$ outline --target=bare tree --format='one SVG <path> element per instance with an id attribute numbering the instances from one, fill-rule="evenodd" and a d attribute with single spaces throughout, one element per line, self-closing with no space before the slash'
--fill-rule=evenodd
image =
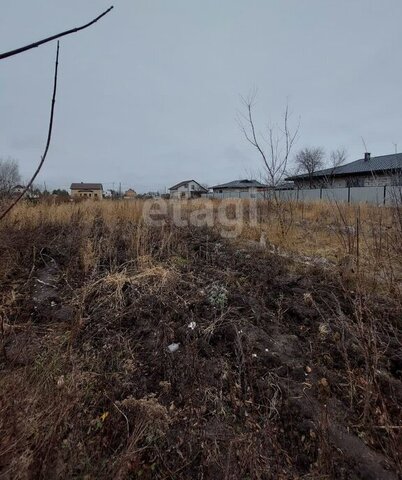
<path id="1" fill-rule="evenodd" d="M 57 48 L 54 79 L 53 86 L 53 91 L 49 124 L 47 139 L 44 152 L 38 166 L 33 175 L 23 190 L 5 210 L 0 213 L 0 221 L 10 212 L 32 186 L 44 163 L 48 153 L 50 145 L 52 134 L 56 97 L 59 59 L 59 40 L 57 43 Z M 113 9 L 113 5 L 110 8 L 88 23 L 82 26 L 73 28 L 19 48 L 0 54 L 0 60 L 17 55 L 67 35 L 69 35 L 85 29 L 96 23 Z"/>
<path id="2" fill-rule="evenodd" d="M 288 104 L 286 104 L 281 125 L 269 125 L 266 129 L 265 133 L 258 133 L 253 114 L 253 110 L 255 105 L 256 92 L 252 92 L 247 98 L 241 97 L 244 107 L 244 111 L 239 113 L 238 122 L 243 133 L 246 139 L 257 151 L 263 163 L 264 170 L 267 184 L 274 189 L 283 179 L 286 173 L 289 158 L 298 134 L 300 123 L 293 129 L 290 128 L 289 123 L 290 114 Z"/>
<path id="3" fill-rule="evenodd" d="M 345 163 L 348 155 L 347 151 L 345 147 L 341 147 L 335 150 L 330 153 L 329 164 L 329 170 L 325 178 L 325 187 L 329 187 L 333 186 L 334 176 L 336 169 L 340 166 Z"/>
<path id="4" fill-rule="evenodd" d="M 337 149 L 332 151 L 330 155 L 330 160 L 331 168 L 335 169 L 336 168 L 344 163 L 345 163 L 346 159 L 347 159 L 348 155 L 347 151 L 345 147 L 341 147 Z"/>
<path id="5" fill-rule="evenodd" d="M 299 173 L 306 173 L 308 176 L 310 188 L 313 186 L 314 173 L 324 167 L 324 160 L 325 154 L 324 149 L 320 147 L 314 148 L 305 148 L 301 150 L 296 154 L 295 158 L 295 162 L 297 169 Z"/>
<path id="6" fill-rule="evenodd" d="M 20 181 L 21 183 L 21 178 L 17 161 L 12 159 L 0 159 L 0 199 L 10 195 L 13 189 Z"/>
<path id="7" fill-rule="evenodd" d="M 28 191 L 32 186 L 44 163 L 48 153 L 50 145 L 52 135 L 53 125 L 55 106 L 57 87 L 58 74 L 59 54 L 59 42 L 57 42 L 57 49 L 56 56 L 52 98 L 50 116 L 48 132 L 47 139 L 45 147 L 44 152 L 38 165 L 33 175 L 24 188 L 19 194 L 11 203 L 0 215 L 0 221 L 7 215 Z"/>
<path id="8" fill-rule="evenodd" d="M 257 152 L 262 161 L 263 169 L 263 177 L 270 188 L 269 197 L 273 202 L 274 210 L 279 222 L 281 235 L 285 238 L 290 229 L 293 222 L 293 210 L 289 202 L 283 202 L 276 188 L 282 181 L 287 172 L 288 161 L 298 135 L 300 124 L 300 120 L 294 128 L 291 128 L 289 124 L 290 115 L 288 103 L 286 105 L 281 124 L 271 124 L 267 126 L 264 132 L 258 132 L 253 113 L 255 104 L 256 90 L 246 98 L 241 97 L 244 107 L 244 111 L 238 113 L 238 123 L 246 139 Z"/>

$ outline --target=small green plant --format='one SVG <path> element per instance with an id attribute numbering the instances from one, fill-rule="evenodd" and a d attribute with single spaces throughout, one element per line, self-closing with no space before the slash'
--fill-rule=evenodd
<path id="1" fill-rule="evenodd" d="M 228 299 L 228 291 L 224 286 L 215 284 L 210 289 L 208 295 L 208 300 L 209 302 L 212 306 L 221 310 L 226 306 Z"/>

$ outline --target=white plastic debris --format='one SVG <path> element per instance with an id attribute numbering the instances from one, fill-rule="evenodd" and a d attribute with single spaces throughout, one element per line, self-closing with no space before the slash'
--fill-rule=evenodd
<path id="1" fill-rule="evenodd" d="M 65 380 L 64 375 L 61 375 L 57 380 L 57 386 L 58 388 L 62 388 L 65 383 Z"/>
<path id="2" fill-rule="evenodd" d="M 167 348 L 170 353 L 174 353 L 175 352 L 179 349 L 179 345 L 181 344 L 178 343 L 174 343 L 170 344 Z"/>
<path id="3" fill-rule="evenodd" d="M 194 330 L 196 327 L 196 323 L 195 321 L 191 321 L 188 325 L 188 328 L 192 330 Z"/>
<path id="4" fill-rule="evenodd" d="M 252 355 L 253 358 L 256 358 L 257 356 L 256 352 L 255 354 L 254 352 Z"/>

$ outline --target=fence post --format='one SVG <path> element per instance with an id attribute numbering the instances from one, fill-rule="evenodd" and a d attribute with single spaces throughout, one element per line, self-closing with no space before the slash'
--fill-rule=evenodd
<path id="1" fill-rule="evenodd" d="M 320 187 L 320 200 L 322 200 L 322 187 Z"/>
<path id="2" fill-rule="evenodd" d="M 350 188 L 351 188 L 349 185 L 348 190 L 348 205 L 350 202 Z"/>
<path id="3" fill-rule="evenodd" d="M 383 196 L 384 194 L 383 201 L 383 205 L 387 204 L 386 203 L 386 185 L 384 185 L 384 191 Z"/>

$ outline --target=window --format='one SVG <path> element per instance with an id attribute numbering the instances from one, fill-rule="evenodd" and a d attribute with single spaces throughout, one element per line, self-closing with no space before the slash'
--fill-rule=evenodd
<path id="1" fill-rule="evenodd" d="M 191 190 L 194 190 L 195 189 L 195 185 L 193 183 L 191 186 Z"/>

